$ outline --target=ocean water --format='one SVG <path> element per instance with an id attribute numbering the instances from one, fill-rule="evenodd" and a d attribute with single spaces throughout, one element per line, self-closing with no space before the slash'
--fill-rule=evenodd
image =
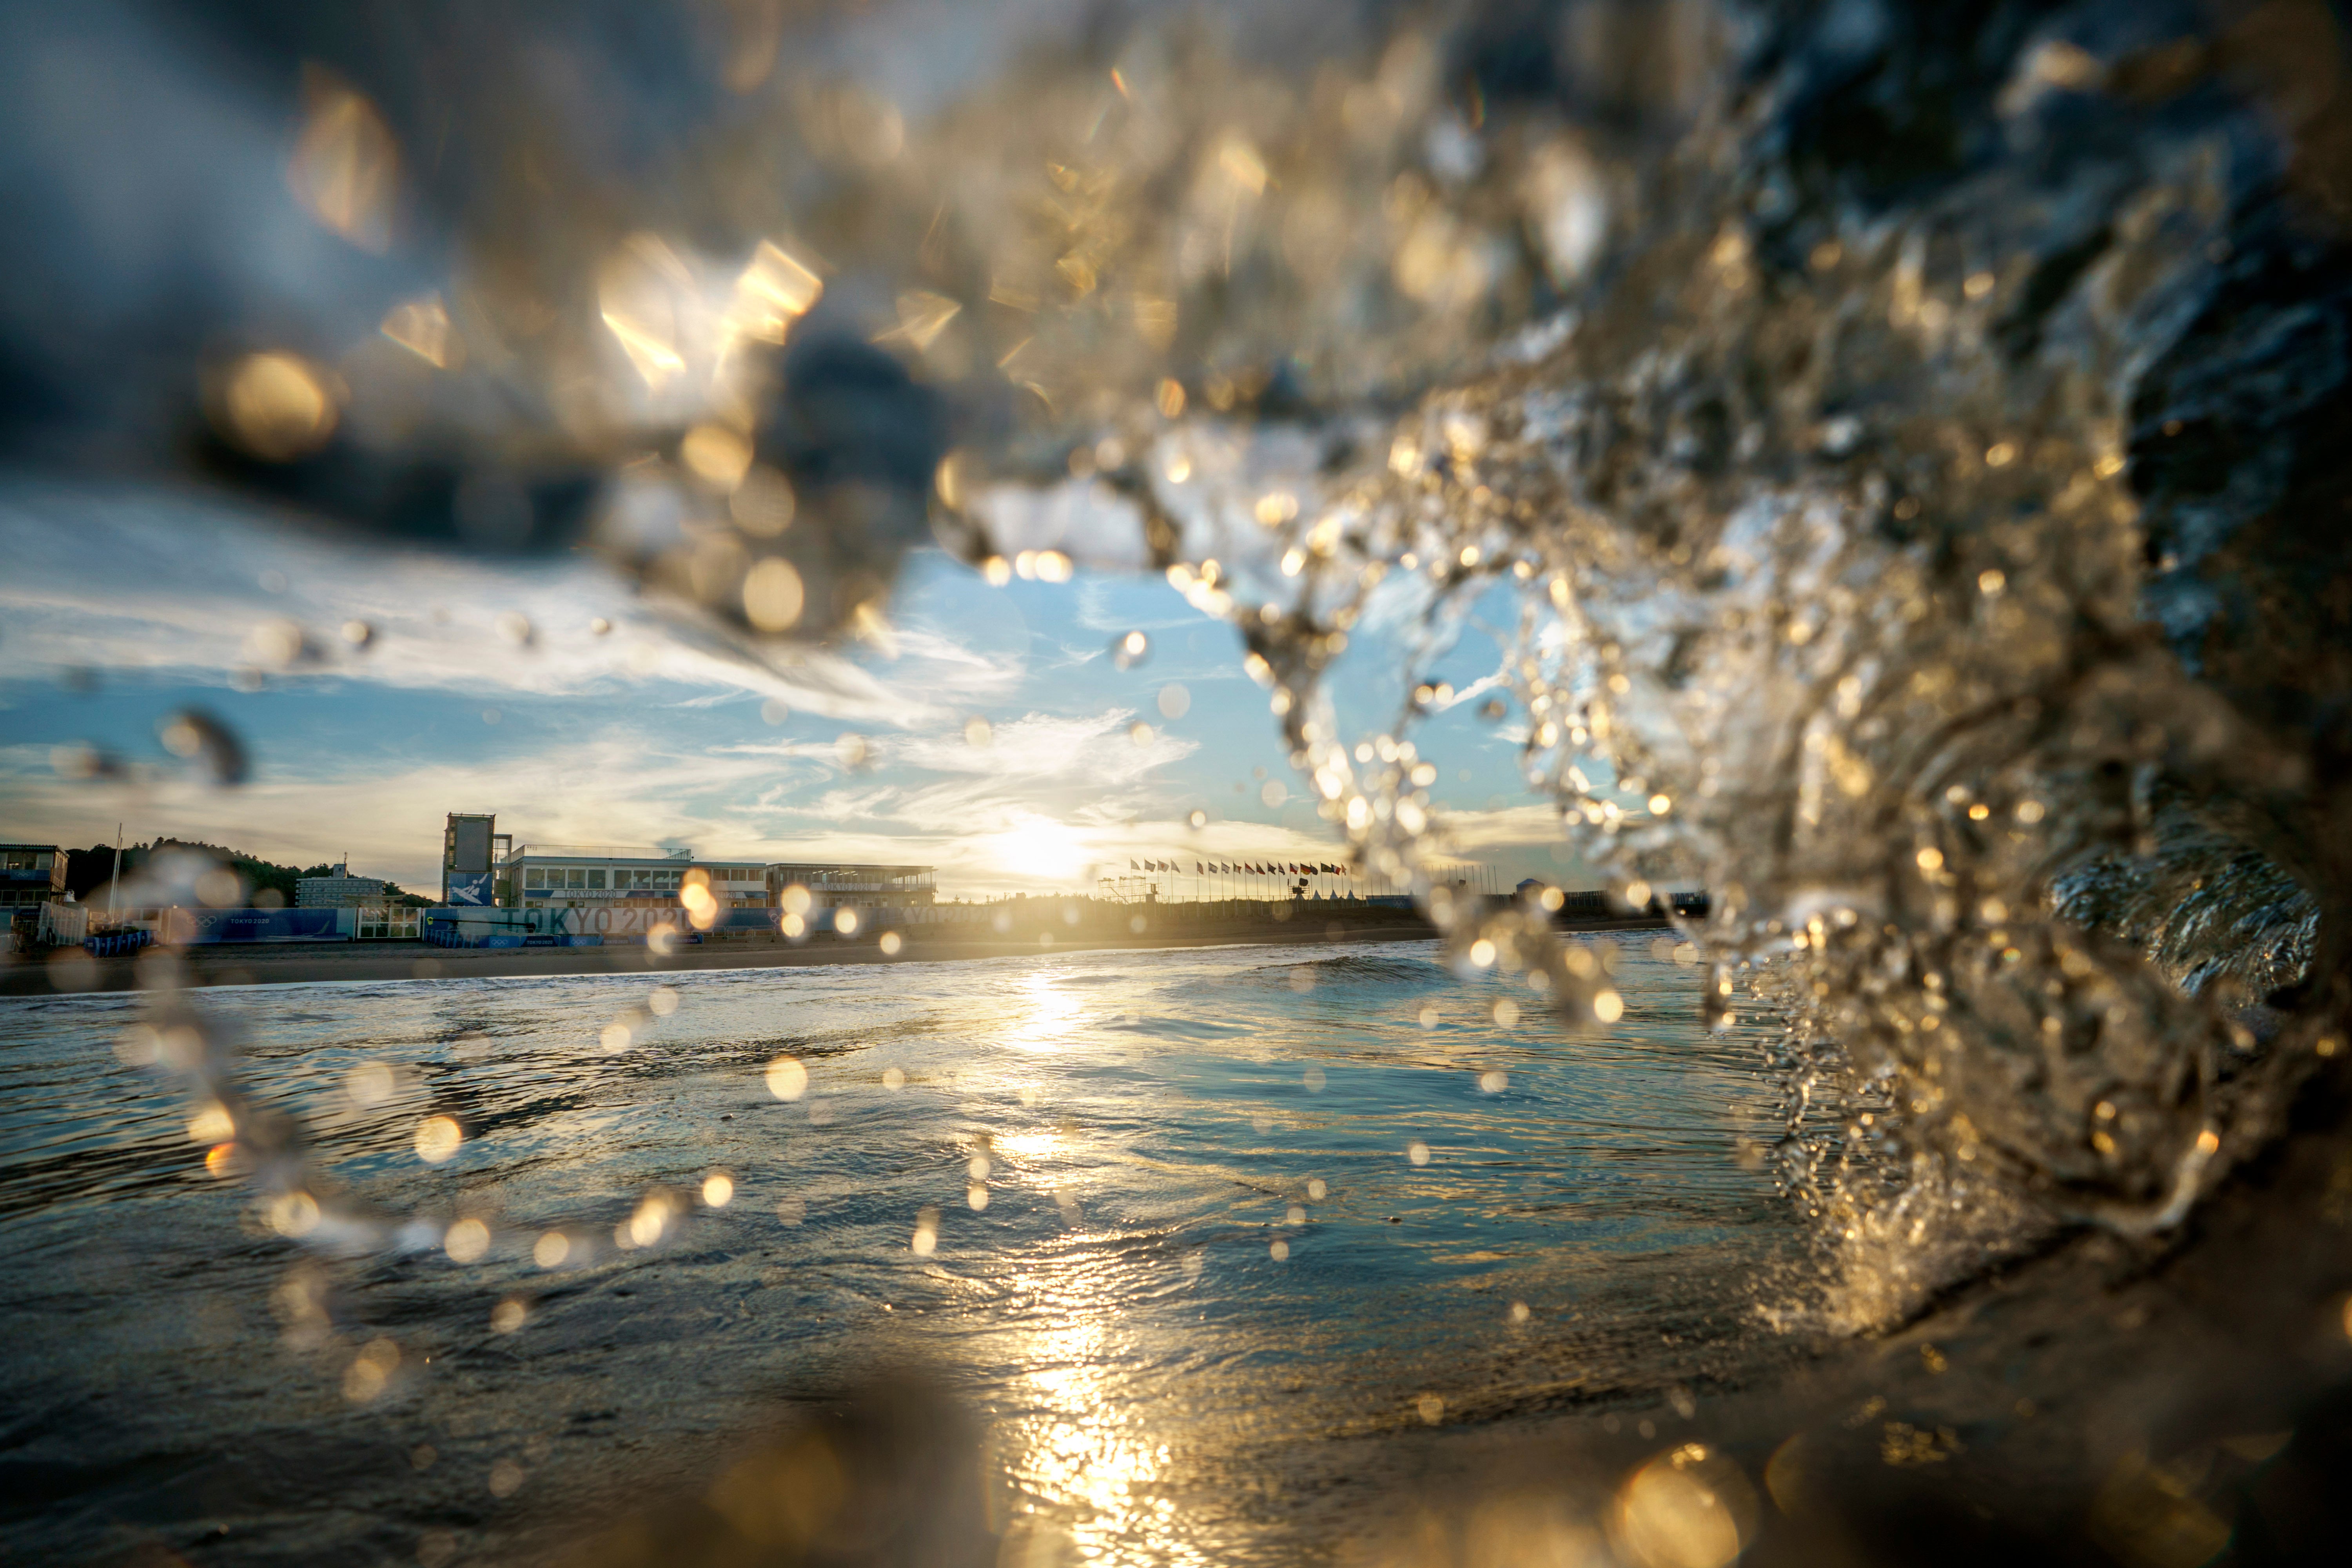
<path id="1" fill-rule="evenodd" d="M 794 1404 L 895 1372 L 920 1375 L 969 1410 L 983 1437 L 991 1516 L 1002 1529 L 1052 1531 L 1086 1560 L 1160 1563 L 1287 1560 L 1331 1546 L 1380 1485 L 1384 1438 L 1435 1424 L 1505 1422 L 1569 1406 L 1653 1411 L 1752 1375 L 1790 1352 L 1767 1321 L 1802 1284 L 1801 1227 L 1741 1141 L 1769 1141 L 1779 1122 L 1760 1021 L 1710 1036 L 1697 1025 L 1698 973 L 1634 932 L 1615 961 L 1626 1016 L 1605 1037 L 1563 1037 L 1538 1010 L 1504 1027 L 1494 1004 L 1530 996 L 1505 976 L 1454 977 L 1426 943 L 1098 952 L 883 967 L 260 987 L 198 998 L 209 1019 L 240 1034 L 246 1088 L 305 1123 L 321 1189 L 416 1220 L 405 1244 L 344 1254 L 273 1231 L 248 1184 L 209 1173 L 184 1100 L 115 1047 L 142 1016 L 135 996 L 80 996 L 0 1003 L 0 1371 L 6 1534 L 21 1561 L 107 1561 L 160 1546 L 197 1563 L 529 1561 L 555 1555 L 629 1496 L 693 1480 Z M 676 1194 L 677 1215 L 652 1246 L 616 1245 L 650 1191 Z M 483 1221 L 491 1247 L 462 1263 L 435 1238 L 461 1215 Z M 454 1156 L 425 1163 L 416 1129 L 444 1114 L 466 1130 Z M 808 1068 L 806 1093 L 780 1100 L 765 1069 L 784 1055 Z M 533 1248 L 554 1229 L 572 1257 L 543 1268 Z M 657 1019 L 635 1011 L 666 984 L 678 1005 Z"/>

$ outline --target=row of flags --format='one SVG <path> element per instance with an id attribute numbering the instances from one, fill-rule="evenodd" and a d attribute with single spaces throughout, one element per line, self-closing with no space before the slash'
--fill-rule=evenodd
<path id="1" fill-rule="evenodd" d="M 1326 875 L 1349 876 L 1353 873 L 1347 867 L 1325 863 L 1267 863 L 1238 864 L 1194 862 L 1192 875 Z M 1139 871 L 1181 873 L 1181 863 L 1152 860 L 1138 861 L 1130 859 L 1130 869 Z"/>

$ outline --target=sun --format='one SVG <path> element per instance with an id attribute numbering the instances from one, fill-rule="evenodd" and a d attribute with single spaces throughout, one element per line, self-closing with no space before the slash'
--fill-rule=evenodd
<path id="1" fill-rule="evenodd" d="M 1021 879 L 1071 883 L 1082 879 L 1091 868 L 1091 852 L 1077 832 L 1069 826 L 1055 819 L 1032 815 L 1025 816 L 1011 828 L 990 837 L 986 852 L 994 870 Z"/>

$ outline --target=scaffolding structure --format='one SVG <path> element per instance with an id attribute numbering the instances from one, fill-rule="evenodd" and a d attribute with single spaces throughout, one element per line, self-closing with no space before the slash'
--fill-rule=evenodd
<path id="1" fill-rule="evenodd" d="M 1241 861 L 1138 858 L 1123 872 L 1116 870 L 1097 879 L 1094 897 L 1122 903 L 1211 903 L 1238 901 L 1325 900 L 1386 901 L 1410 897 L 1410 884 L 1377 878 L 1336 862 Z M 1433 868 L 1432 881 L 1465 893 L 1495 896 L 1511 892 L 1511 885 L 1499 868 L 1478 861 L 1444 862 Z"/>

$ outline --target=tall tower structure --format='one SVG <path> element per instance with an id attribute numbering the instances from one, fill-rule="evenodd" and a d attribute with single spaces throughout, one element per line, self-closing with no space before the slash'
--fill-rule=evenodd
<path id="1" fill-rule="evenodd" d="M 495 902 L 495 815 L 451 814 L 446 818 L 441 900 L 443 906 L 489 906 Z"/>

